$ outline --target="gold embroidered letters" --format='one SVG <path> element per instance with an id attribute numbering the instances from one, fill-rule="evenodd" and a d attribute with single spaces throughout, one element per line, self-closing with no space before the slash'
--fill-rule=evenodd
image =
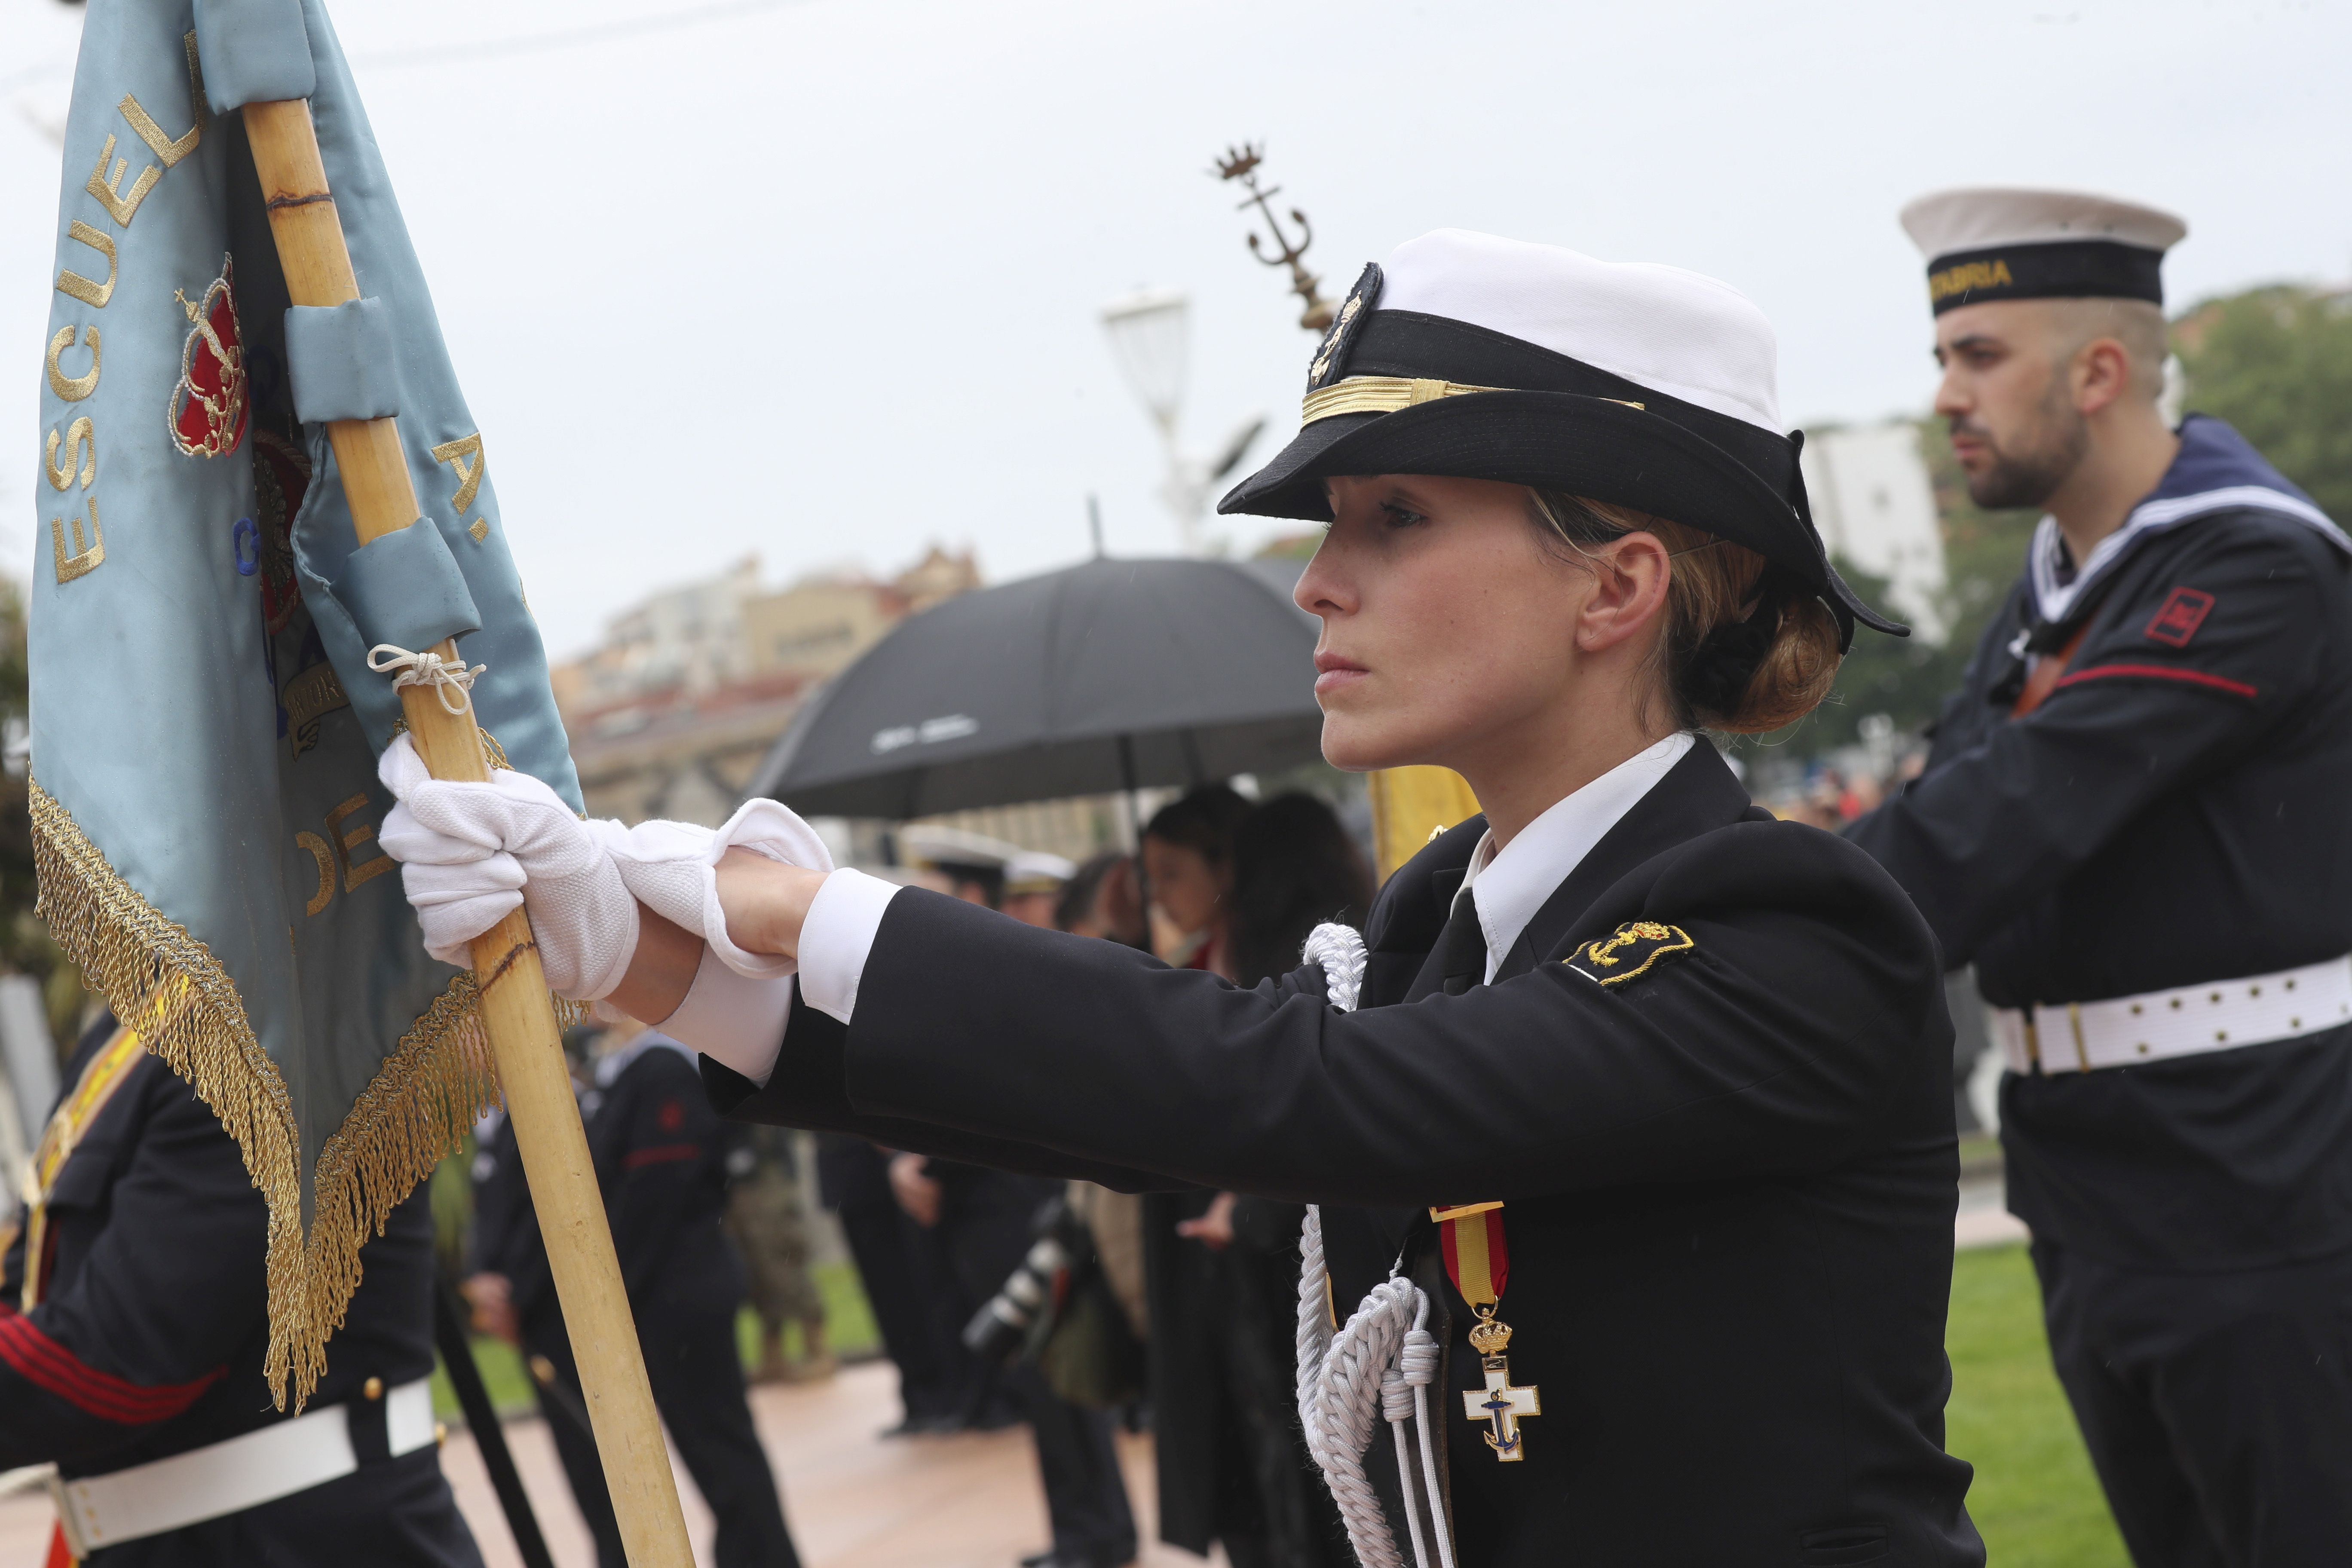
<path id="1" fill-rule="evenodd" d="M 453 499 L 453 510 L 461 514 L 472 505 L 478 494 L 485 472 L 481 434 L 478 433 L 434 447 L 430 452 L 436 460 L 450 465 L 458 481 L 458 488 Z M 470 465 L 464 460 L 470 456 L 475 459 Z"/>
<path id="2" fill-rule="evenodd" d="M 117 140 L 110 132 L 105 139 L 96 164 L 85 189 L 98 200 L 116 224 L 128 227 L 141 204 L 160 179 L 163 171 L 158 165 L 148 165 L 134 181 L 127 195 L 122 190 L 122 181 L 127 171 L 127 160 L 113 157 Z M 111 180 L 106 174 L 110 158 L 114 159 Z"/>
<path id="3" fill-rule="evenodd" d="M 53 489 L 64 492 L 73 484 L 78 453 L 80 464 L 79 484 L 83 489 L 89 489 L 94 479 L 95 443 L 92 421 L 87 416 L 75 419 L 68 427 L 62 441 L 66 461 L 61 465 L 56 460 L 62 442 L 54 427 L 47 436 L 44 465 L 47 477 Z"/>
<path id="4" fill-rule="evenodd" d="M 57 581 L 60 585 L 88 574 L 103 563 L 105 554 L 95 500 L 94 496 L 86 499 L 90 528 L 90 541 L 85 549 L 82 521 L 78 518 L 72 520 L 73 554 L 67 552 L 64 520 L 53 517 L 50 523 Z"/>
<path id="5" fill-rule="evenodd" d="M 110 299 L 117 279 L 118 259 L 115 241 L 78 219 L 68 223 L 68 237 L 98 250 L 107 260 L 106 280 L 101 284 L 69 269 L 60 269 L 54 288 L 101 310 Z"/>
<path id="6" fill-rule="evenodd" d="M 46 362 L 47 380 L 52 392 L 63 401 L 75 402 L 88 398 L 96 390 L 100 372 L 100 338 L 98 329 L 92 326 L 81 328 L 81 344 L 89 351 L 91 358 L 89 371 L 79 376 L 68 376 L 63 373 L 60 362 L 62 353 L 73 345 L 76 329 L 68 324 L 58 331 L 49 342 Z"/>

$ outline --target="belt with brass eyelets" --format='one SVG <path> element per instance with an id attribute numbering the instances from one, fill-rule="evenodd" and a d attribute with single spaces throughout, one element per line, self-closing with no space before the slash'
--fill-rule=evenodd
<path id="1" fill-rule="evenodd" d="M 59 1528 L 77 1562 L 100 1550 L 252 1509 L 355 1473 L 361 1468 L 362 1446 L 353 1429 L 372 1420 L 383 1433 L 364 1446 L 394 1458 L 436 1444 L 442 1434 L 434 1415 L 428 1378 L 389 1389 L 372 1377 L 362 1398 L 348 1405 L 318 1407 L 222 1441 L 103 1475 L 48 1480 Z"/>
<path id="2" fill-rule="evenodd" d="M 1994 1030 L 2011 1070 L 2025 1075 L 2089 1071 L 2162 1059 L 2221 1052 L 2307 1035 L 2352 1024 L 2352 955 L 2274 973 L 2089 1002 L 1991 1009 Z"/>

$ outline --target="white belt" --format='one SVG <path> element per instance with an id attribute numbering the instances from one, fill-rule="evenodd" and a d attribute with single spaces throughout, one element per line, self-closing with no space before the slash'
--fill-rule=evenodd
<path id="1" fill-rule="evenodd" d="M 101 1476 L 50 1481 L 61 1530 L 78 1560 L 96 1551 L 260 1506 L 356 1472 L 360 1467 L 350 1431 L 352 1405 L 317 1409 L 206 1447 Z M 436 1442 L 429 1378 L 392 1389 L 383 1397 L 383 1413 L 390 1452 L 395 1458 Z"/>
<path id="2" fill-rule="evenodd" d="M 2352 955 L 2275 973 L 2097 1001 L 1992 1011 L 1995 1029 L 2011 1071 L 2050 1074 L 2089 1070 L 2221 1051 L 2298 1037 L 2352 1024 Z"/>

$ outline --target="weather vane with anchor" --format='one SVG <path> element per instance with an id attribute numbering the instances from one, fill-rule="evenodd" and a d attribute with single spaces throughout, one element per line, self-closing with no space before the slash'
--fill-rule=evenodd
<path id="1" fill-rule="evenodd" d="M 1280 187 L 1260 189 L 1256 172 L 1264 158 L 1264 143 L 1243 143 L 1217 161 L 1216 173 L 1223 181 L 1240 180 L 1248 195 L 1236 209 L 1245 211 L 1254 205 L 1259 209 L 1273 237 L 1274 254 L 1266 254 L 1255 231 L 1247 236 L 1250 251 L 1260 262 L 1270 267 L 1288 266 L 1292 275 L 1291 289 L 1305 302 L 1300 326 L 1319 333 L 1328 329 L 1334 317 L 1334 306 L 1319 294 L 1320 279 L 1303 266 L 1303 258 L 1312 242 L 1312 230 L 1303 212 L 1292 207 L 1288 215 L 1300 232 L 1297 245 L 1291 244 L 1269 200 L 1281 193 Z"/>

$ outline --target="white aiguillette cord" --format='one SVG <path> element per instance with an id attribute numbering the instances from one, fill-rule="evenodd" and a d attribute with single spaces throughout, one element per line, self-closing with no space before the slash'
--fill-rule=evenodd
<path id="1" fill-rule="evenodd" d="M 379 674 L 393 674 L 394 689 L 414 686 L 432 686 L 446 712 L 460 717 L 468 711 L 470 689 L 476 678 L 486 671 L 486 665 L 466 666 L 462 659 L 449 660 L 432 651 L 414 652 L 388 643 L 375 645 L 367 655 L 368 668 Z"/>
<path id="2" fill-rule="evenodd" d="M 1318 1205 L 1309 1205 L 1303 1226 L 1297 1342 L 1297 1397 L 1307 1445 L 1324 1475 L 1362 1568 L 1403 1568 L 1394 1535 L 1362 1465 L 1371 1439 L 1374 1405 L 1390 1425 L 1416 1568 L 1432 1568 L 1422 1518 L 1426 1509 L 1442 1568 L 1455 1568 L 1453 1545 L 1441 1506 L 1427 1395 L 1440 1363 L 1439 1345 L 1426 1329 L 1430 1302 L 1417 1285 L 1395 1273 L 1370 1292 L 1344 1326 L 1336 1330 Z M 1360 934 L 1345 925 L 1317 926 L 1303 948 L 1302 960 L 1324 968 L 1328 1003 L 1341 1013 L 1355 1010 L 1366 965 L 1366 950 Z M 1423 1483 L 1418 1503 L 1407 1423 L 1417 1426 Z"/>

